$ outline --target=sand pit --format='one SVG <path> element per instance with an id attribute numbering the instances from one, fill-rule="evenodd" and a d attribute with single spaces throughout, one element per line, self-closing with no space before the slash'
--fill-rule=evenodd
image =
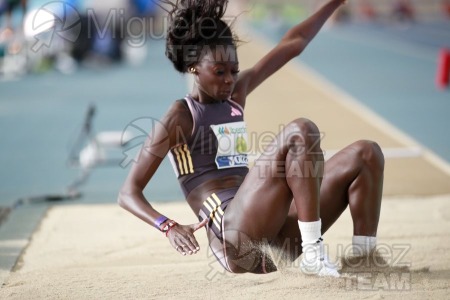
<path id="1" fill-rule="evenodd" d="M 301 274 L 296 267 L 298 261 L 278 272 L 266 275 L 235 275 L 227 273 L 217 264 L 208 249 L 204 230 L 196 234 L 202 248 L 197 255 L 183 257 L 173 250 L 165 237 L 155 230 L 114 205 L 83 205 L 57 206 L 50 209 L 14 271 L 0 290 L 0 298 L 17 299 L 63 298 L 68 299 L 115 299 L 119 298 L 140 299 L 166 299 L 181 298 L 185 299 L 234 298 L 246 299 L 306 297 L 356 299 L 406 299 L 446 299 L 449 291 L 450 270 L 450 195 L 430 198 L 390 198 L 384 200 L 379 229 L 379 253 L 384 259 L 377 257 L 362 261 L 343 260 L 343 278 L 337 279 L 314 278 Z M 350 216 L 347 210 L 338 221 L 324 237 L 329 247 L 330 258 L 341 262 L 351 241 L 352 229 Z M 183 223 L 195 222 L 195 217 L 185 203 L 158 204 L 156 208 Z"/>

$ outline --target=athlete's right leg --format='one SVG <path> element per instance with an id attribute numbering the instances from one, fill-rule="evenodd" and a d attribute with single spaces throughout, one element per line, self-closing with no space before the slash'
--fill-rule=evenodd
<path id="1" fill-rule="evenodd" d="M 320 215 L 322 222 L 322 233 L 326 232 L 334 223 L 345 209 L 349 207 L 353 222 L 353 243 L 355 254 L 367 255 L 374 247 L 380 213 L 383 182 L 384 158 L 381 149 L 375 142 L 362 140 L 351 144 L 340 151 L 328 160 L 325 165 L 323 181 L 321 185 L 320 204 Z M 294 243 L 301 238 L 297 222 L 297 215 L 295 203 L 292 203 L 286 222 L 273 244 L 280 249 L 288 260 L 295 260 L 301 253 L 301 249 Z M 365 243 L 359 245 L 356 237 L 361 237 Z"/>
<path id="2" fill-rule="evenodd" d="M 270 242 L 276 237 L 286 220 L 293 197 L 296 205 L 298 220 L 306 222 L 319 220 L 319 195 L 321 178 L 323 173 L 323 156 L 320 147 L 320 133 L 315 125 L 307 119 L 297 119 L 288 125 L 265 150 L 247 176 L 236 195 L 227 208 L 224 218 L 224 238 L 231 247 L 227 248 L 227 256 L 230 269 L 234 272 L 257 272 L 253 269 L 258 263 L 258 253 L 252 252 L 254 243 L 265 242 Z"/>

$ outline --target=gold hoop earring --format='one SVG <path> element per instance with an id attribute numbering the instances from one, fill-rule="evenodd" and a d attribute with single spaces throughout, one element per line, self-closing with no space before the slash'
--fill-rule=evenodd
<path id="1" fill-rule="evenodd" d="M 193 67 L 190 67 L 189 70 L 190 73 L 194 74 L 196 71 L 197 70 Z"/>

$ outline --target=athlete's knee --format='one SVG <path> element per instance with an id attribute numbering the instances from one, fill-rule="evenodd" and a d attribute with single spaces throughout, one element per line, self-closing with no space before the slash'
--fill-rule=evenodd
<path id="1" fill-rule="evenodd" d="M 315 150 L 320 150 L 320 133 L 318 128 L 315 123 L 308 119 L 304 118 L 300 118 L 295 120 L 288 124 L 285 130 L 286 136 L 286 141 L 290 148 L 293 148 L 297 150 L 304 150 L 308 151 Z"/>
<path id="2" fill-rule="evenodd" d="M 375 142 L 367 140 L 362 140 L 354 143 L 358 150 L 358 154 L 363 164 L 368 167 L 374 171 L 383 172 L 384 170 L 384 156 L 382 151 L 379 145 Z"/>

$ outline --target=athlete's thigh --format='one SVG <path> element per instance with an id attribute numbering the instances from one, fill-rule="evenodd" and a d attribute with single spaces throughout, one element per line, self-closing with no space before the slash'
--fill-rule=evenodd
<path id="1" fill-rule="evenodd" d="M 286 158 L 292 141 L 287 137 L 292 136 L 300 136 L 304 133 L 300 127 L 306 120 L 300 119 L 290 123 L 292 128 L 287 127 L 284 131 L 280 132 L 277 136 L 266 148 L 246 177 L 233 200 L 227 208 L 224 219 L 225 229 L 229 229 L 235 232 L 245 233 L 250 239 L 259 240 L 264 239 L 269 241 L 275 238 L 285 223 L 293 198 L 292 192 L 288 185 L 286 178 Z"/>
<path id="2" fill-rule="evenodd" d="M 287 215 L 292 199 L 292 194 L 287 184 L 284 169 L 284 165 L 286 154 L 281 150 L 263 153 L 255 162 L 254 166 L 250 170 L 234 198 L 228 206 L 225 215 L 225 230 L 238 231 L 246 235 L 253 240 L 271 240 L 276 236 L 283 225 Z"/>

